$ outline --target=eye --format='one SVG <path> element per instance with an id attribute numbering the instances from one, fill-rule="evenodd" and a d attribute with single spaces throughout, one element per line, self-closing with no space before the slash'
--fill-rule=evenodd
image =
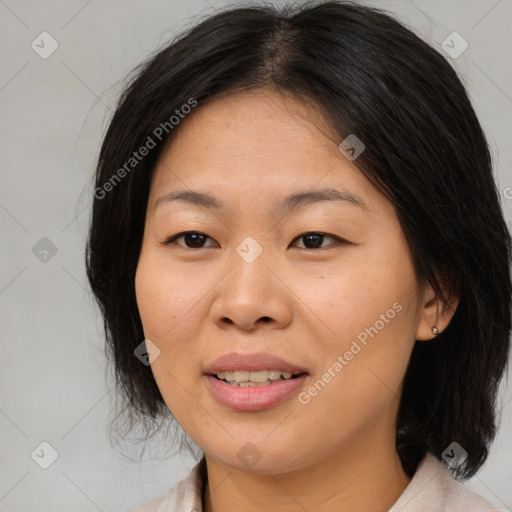
<path id="1" fill-rule="evenodd" d="M 162 244 L 166 246 L 175 243 L 183 247 L 193 249 L 199 249 L 207 247 L 212 247 L 215 245 L 203 245 L 207 239 L 214 240 L 205 234 L 197 231 L 187 231 L 176 234 L 165 240 Z M 350 243 L 340 238 L 320 232 L 308 232 L 296 237 L 291 244 L 292 246 L 296 240 L 304 239 L 304 246 L 297 248 L 304 249 L 322 249 L 326 248 L 322 243 L 327 238 L 335 241 L 327 246 L 327 247 L 336 243 Z M 178 239 L 183 239 L 184 243 L 177 243 Z"/>
<path id="2" fill-rule="evenodd" d="M 295 238 L 292 242 L 292 244 L 297 240 L 304 239 L 304 243 L 305 247 L 300 247 L 298 248 L 311 249 L 322 249 L 327 247 L 320 247 L 324 239 L 327 238 L 331 239 L 335 241 L 334 243 L 349 243 L 337 237 L 320 232 L 308 232 L 310 233 L 305 233 Z M 330 245 L 335 245 L 331 243 Z"/>
<path id="3" fill-rule="evenodd" d="M 177 245 L 183 246 L 187 248 L 196 249 L 206 247 L 203 244 L 206 239 L 212 239 L 203 233 L 196 231 L 187 231 L 172 236 L 163 242 L 163 245 L 169 245 L 182 238 L 185 242 L 185 245 L 178 243 Z"/>

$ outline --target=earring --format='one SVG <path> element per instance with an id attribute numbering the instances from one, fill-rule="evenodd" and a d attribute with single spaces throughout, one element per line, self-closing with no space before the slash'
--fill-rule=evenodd
<path id="1" fill-rule="evenodd" d="M 432 332 L 436 337 L 439 333 L 439 331 L 437 327 L 438 315 L 438 309 L 436 306 L 436 320 L 435 325 L 432 329 Z"/>

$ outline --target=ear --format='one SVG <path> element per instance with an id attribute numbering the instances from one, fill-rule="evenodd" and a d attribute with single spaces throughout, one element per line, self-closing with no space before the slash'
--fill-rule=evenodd
<path id="1" fill-rule="evenodd" d="M 449 287 L 440 282 L 443 293 L 447 298 L 448 304 L 444 303 L 441 298 L 436 296 L 434 291 L 430 284 L 426 286 L 422 302 L 420 308 L 419 317 L 416 335 L 416 339 L 423 341 L 434 339 L 439 334 L 445 330 L 452 318 L 459 303 L 460 297 L 459 293 L 449 289 Z M 432 331 L 435 326 L 438 331 L 437 335 Z"/>

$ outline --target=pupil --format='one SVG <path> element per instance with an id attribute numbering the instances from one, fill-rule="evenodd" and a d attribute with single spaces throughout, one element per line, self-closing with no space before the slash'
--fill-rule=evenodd
<path id="1" fill-rule="evenodd" d="M 319 234 L 309 234 L 311 235 L 306 235 L 304 238 L 304 245 L 308 248 L 317 248 L 317 247 L 321 246 L 321 242 L 323 238 L 323 235 Z M 309 240 L 311 241 L 313 238 L 313 244 L 309 244 L 305 241 Z"/>
<path id="2" fill-rule="evenodd" d="M 205 240 L 200 240 L 205 236 L 197 233 L 192 233 L 190 234 L 185 235 L 185 240 L 187 245 L 189 245 L 201 247 L 201 242 Z M 191 237 L 192 239 L 191 243 L 190 241 Z"/>

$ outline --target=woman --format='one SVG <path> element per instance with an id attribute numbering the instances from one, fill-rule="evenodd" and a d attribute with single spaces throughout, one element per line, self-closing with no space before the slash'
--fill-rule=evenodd
<path id="1" fill-rule="evenodd" d="M 250 7 L 225 10 L 196 26 L 146 61 L 124 92 L 104 137 L 96 174 L 93 211 L 87 249 L 87 275 L 104 317 L 107 340 L 129 413 L 149 423 L 165 417 L 176 421 L 203 452 L 201 460 L 175 488 L 135 511 L 323 510 L 328 512 L 497 510 L 451 477 L 468 478 L 483 465 L 496 430 L 495 403 L 498 384 L 507 364 L 510 327 L 510 237 L 499 202 L 486 141 L 462 83 L 444 58 L 400 23 L 377 9 L 333 1 L 290 8 Z"/>

